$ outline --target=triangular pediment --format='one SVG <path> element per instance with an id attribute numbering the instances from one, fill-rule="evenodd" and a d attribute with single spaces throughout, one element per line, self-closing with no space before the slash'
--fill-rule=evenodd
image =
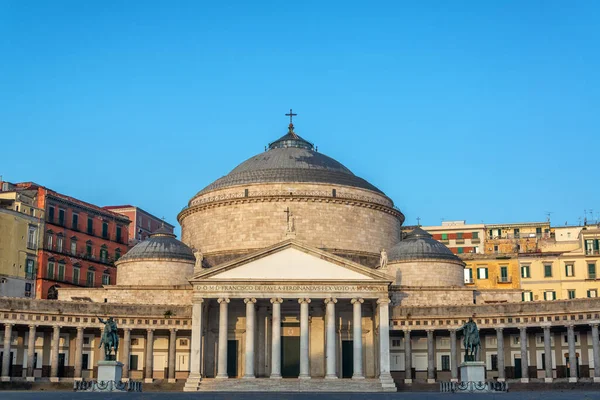
<path id="1" fill-rule="evenodd" d="M 390 277 L 380 272 L 318 249 L 315 249 L 295 241 L 289 240 L 242 258 L 202 272 L 190 280 L 191 282 L 232 281 L 315 281 L 374 282 L 382 282 L 391 281 Z"/>

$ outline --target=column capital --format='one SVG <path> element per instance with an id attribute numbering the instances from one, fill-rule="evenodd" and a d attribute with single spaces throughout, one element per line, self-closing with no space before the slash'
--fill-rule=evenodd
<path id="1" fill-rule="evenodd" d="M 131 332 L 132 328 L 126 327 L 124 328 L 122 328 L 124 332 Z"/>
<path id="2" fill-rule="evenodd" d="M 271 298 L 270 301 L 272 304 L 281 304 L 283 301 L 283 299 L 281 298 Z"/>
<path id="3" fill-rule="evenodd" d="M 497 327 L 493 328 L 495 329 L 497 333 L 502 333 L 504 329 L 504 327 Z"/>
<path id="4" fill-rule="evenodd" d="M 16 324 L 11 322 L 8 322 L 4 323 L 5 328 L 9 327 L 13 328 L 12 327 Z"/>
<path id="5" fill-rule="evenodd" d="M 53 328 L 54 331 L 60 331 L 61 327 L 62 326 L 56 325 L 54 325 Z"/>
<path id="6" fill-rule="evenodd" d="M 156 328 L 147 328 L 146 331 L 147 329 L 147 333 L 153 333 L 155 329 Z"/>
<path id="7" fill-rule="evenodd" d="M 245 304 L 251 303 L 255 303 L 257 302 L 256 298 L 245 298 L 244 301 Z"/>
<path id="8" fill-rule="evenodd" d="M 435 330 L 436 329 L 426 329 L 426 331 L 427 335 L 434 334 Z"/>
<path id="9" fill-rule="evenodd" d="M 351 304 L 355 304 L 357 303 L 361 304 L 364 303 L 364 299 L 360 298 L 354 298 L 352 299 L 351 300 Z"/>
<path id="10" fill-rule="evenodd" d="M 225 297 L 220 297 L 222 298 L 218 298 L 217 301 L 220 304 L 225 303 L 227 303 L 225 304 L 230 303 L 230 299 Z"/>
<path id="11" fill-rule="evenodd" d="M 171 335 L 172 334 L 176 334 L 178 330 L 178 328 L 173 328 L 175 327 L 169 329 Z"/>
<path id="12" fill-rule="evenodd" d="M 299 300 L 298 298 L 298 303 L 302 304 L 306 303 L 307 304 L 311 303 L 311 299 L 309 298 L 300 298 Z"/>
<path id="13" fill-rule="evenodd" d="M 37 329 L 37 325 L 33 324 L 32 324 L 28 325 L 28 326 L 30 330 L 34 330 Z"/>
<path id="14" fill-rule="evenodd" d="M 527 326 L 519 326 L 518 328 L 520 332 L 527 331 Z"/>
<path id="15" fill-rule="evenodd" d="M 376 303 L 379 304 L 388 304 L 392 301 L 388 298 L 381 298 L 379 299 L 378 299 Z"/>
<path id="16" fill-rule="evenodd" d="M 593 322 L 588 325 L 593 328 L 594 327 L 598 328 L 596 327 L 598 327 L 600 323 L 598 322 Z"/>
<path id="17" fill-rule="evenodd" d="M 404 327 L 403 329 L 402 327 L 402 331 L 405 333 L 403 334 L 406 334 L 410 335 L 411 331 L 411 329 L 409 328 Z"/>
<path id="18" fill-rule="evenodd" d="M 552 326 L 553 325 L 548 324 L 545 324 L 541 325 L 541 328 L 544 330 L 550 330 Z"/>
<path id="19" fill-rule="evenodd" d="M 204 302 L 204 298 L 196 298 L 193 300 L 193 304 L 202 304 Z"/>
<path id="20" fill-rule="evenodd" d="M 83 327 L 77 326 L 79 327 L 76 327 L 77 332 L 80 333 L 78 332 L 83 332 L 85 328 Z"/>
<path id="21" fill-rule="evenodd" d="M 564 325 L 568 328 L 566 329 L 574 329 L 575 323 L 573 322 L 569 322 L 566 324 Z"/>
<path id="22" fill-rule="evenodd" d="M 325 304 L 333 303 L 333 304 L 337 303 L 337 299 L 333 297 L 328 297 L 330 298 L 325 298 L 324 301 Z"/>

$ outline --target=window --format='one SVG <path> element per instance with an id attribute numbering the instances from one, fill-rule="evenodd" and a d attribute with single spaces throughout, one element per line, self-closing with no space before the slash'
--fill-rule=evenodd
<path id="1" fill-rule="evenodd" d="M 33 259 L 27 259 L 26 262 L 26 271 L 25 269 L 26 275 L 26 279 L 34 279 L 35 277 L 35 270 L 34 272 L 35 263 Z"/>
<path id="2" fill-rule="evenodd" d="M 486 267 L 480 267 L 477 269 L 477 273 L 478 279 L 488 279 L 488 268 Z"/>
<path id="3" fill-rule="evenodd" d="M 445 241 L 449 240 L 448 239 L 448 234 L 446 233 L 442 233 L 442 239 L 440 240 Z"/>
<path id="4" fill-rule="evenodd" d="M 53 237 L 52 233 L 48 233 L 46 239 L 47 249 L 52 250 L 53 248 Z"/>
<path id="5" fill-rule="evenodd" d="M 528 291 L 529 292 L 523 292 L 522 295 L 522 301 L 532 301 L 532 292 Z"/>
<path id="6" fill-rule="evenodd" d="M 108 223 L 104 222 L 102 224 L 102 237 L 104 238 L 108 238 Z"/>
<path id="7" fill-rule="evenodd" d="M 463 240 L 463 234 L 464 233 L 461 232 L 457 233 L 457 235 L 456 239 L 459 240 Z"/>
<path id="8" fill-rule="evenodd" d="M 74 230 L 78 230 L 78 214 L 74 213 L 72 215 L 72 229 Z"/>
<path id="9" fill-rule="evenodd" d="M 576 291 L 573 289 L 571 289 L 567 291 L 568 297 L 568 299 L 572 299 L 576 298 Z"/>
<path id="10" fill-rule="evenodd" d="M 598 297 L 597 290 L 598 289 L 591 289 L 587 290 L 587 297 L 589 298 L 593 298 Z"/>
<path id="11" fill-rule="evenodd" d="M 28 249 L 36 249 L 37 241 L 37 229 L 34 227 L 30 226 L 28 232 L 28 238 L 27 245 Z"/>
<path id="12" fill-rule="evenodd" d="M 494 252 L 497 253 L 499 252 L 499 247 L 498 245 L 494 245 Z"/>
<path id="13" fill-rule="evenodd" d="M 91 243 L 86 243 L 86 253 L 87 257 L 92 257 L 93 254 L 92 245 Z"/>
<path id="14" fill-rule="evenodd" d="M 84 336 L 83 341 L 83 345 L 85 346 L 89 346 L 90 344 L 90 337 L 88 336 Z"/>
<path id="15" fill-rule="evenodd" d="M 478 232 L 472 232 L 472 239 L 479 239 L 478 234 Z"/>
<path id="16" fill-rule="evenodd" d="M 131 345 L 134 346 L 138 346 L 139 344 L 139 338 L 131 338 Z"/>
<path id="17" fill-rule="evenodd" d="M 70 247 L 71 254 L 75 255 L 77 252 L 77 243 L 76 241 L 72 239 L 71 242 L 71 249 Z"/>
<path id="18" fill-rule="evenodd" d="M 464 252 L 464 248 L 462 247 L 458 247 L 457 250 L 458 254 L 463 254 Z"/>
<path id="19" fill-rule="evenodd" d="M 89 354 L 87 353 L 83 353 L 82 356 L 82 369 L 84 370 L 88 370 L 89 368 Z"/>
<path id="20" fill-rule="evenodd" d="M 121 250 L 117 248 L 115 251 L 115 261 L 119 260 L 119 259 L 121 256 Z"/>
<path id="21" fill-rule="evenodd" d="M 65 271 L 65 264 L 63 263 L 59 263 L 58 266 L 58 278 L 56 278 L 60 281 L 64 281 Z"/>
<path id="22" fill-rule="evenodd" d="M 589 255 L 594 253 L 594 245 L 593 247 L 594 241 L 592 240 L 586 240 L 586 254 L 588 254 Z"/>
<path id="23" fill-rule="evenodd" d="M 77 285 L 79 284 L 80 276 L 80 268 L 78 267 L 74 267 L 73 270 L 73 284 Z"/>
<path id="24" fill-rule="evenodd" d="M 48 209 L 48 220 L 49 222 L 53 222 L 54 220 L 54 207 L 52 206 L 51 205 Z"/>
<path id="25" fill-rule="evenodd" d="M 507 282 L 509 281 L 508 274 L 508 267 L 506 266 L 501 266 L 500 269 L 500 281 L 503 282 Z"/>
<path id="26" fill-rule="evenodd" d="M 121 226 L 117 226 L 116 229 L 116 240 L 117 242 L 121 242 L 121 238 L 122 230 Z"/>
<path id="27" fill-rule="evenodd" d="M 401 345 L 401 340 L 399 339 L 392 339 L 392 347 L 400 347 Z"/>
<path id="28" fill-rule="evenodd" d="M 546 362 L 545 357 L 545 353 L 542 353 L 541 356 L 541 365 L 542 363 L 541 369 L 544 370 L 545 370 Z"/>
<path id="29" fill-rule="evenodd" d="M 58 252 L 62 252 L 63 250 L 63 241 L 64 241 L 62 236 L 57 236 L 57 250 Z"/>
<path id="30" fill-rule="evenodd" d="M 47 278 L 53 280 L 54 280 L 55 274 L 55 266 L 54 262 L 48 262 L 47 269 Z"/>
<path id="31" fill-rule="evenodd" d="M 514 231 L 513 232 L 514 238 L 520 238 L 520 229 L 516 228 L 512 230 Z"/>
<path id="32" fill-rule="evenodd" d="M 189 344 L 188 339 L 180 339 L 179 342 L 180 346 L 185 347 L 187 347 Z"/>
<path id="33" fill-rule="evenodd" d="M 101 261 L 106 262 L 107 262 L 108 255 L 108 251 L 104 248 L 101 248 L 100 253 L 100 257 Z"/>
<path id="34" fill-rule="evenodd" d="M 138 370 L 138 355 L 135 355 L 131 354 L 130 356 L 130 360 L 129 367 L 130 365 L 130 370 Z"/>
<path id="35" fill-rule="evenodd" d="M 466 268 L 465 271 L 465 283 L 473 283 L 473 269 L 471 268 Z"/>
<path id="36" fill-rule="evenodd" d="M 25 294 L 24 292 L 25 297 L 31 297 L 32 284 L 30 283 L 26 283 L 25 286 Z"/>
<path id="37" fill-rule="evenodd" d="M 544 300 L 556 300 L 556 292 L 554 291 L 545 291 L 544 294 Z"/>
<path id="38" fill-rule="evenodd" d="M 544 264 L 544 277 L 549 278 L 547 277 L 552 277 L 552 265 L 550 264 Z"/>
<path id="39" fill-rule="evenodd" d="M 491 357 L 491 370 L 498 370 L 498 358 L 497 354 L 492 354 Z"/>
<path id="40" fill-rule="evenodd" d="M 110 285 L 110 275 L 108 274 L 103 274 L 102 279 L 102 284 L 105 285 Z"/>
<path id="41" fill-rule="evenodd" d="M 66 225 L 65 224 L 65 210 L 63 209 L 59 209 L 59 217 L 58 224 L 62 226 Z"/>
<path id="42" fill-rule="evenodd" d="M 91 287 L 95 286 L 94 285 L 95 275 L 93 271 L 89 271 L 87 272 L 86 281 L 86 286 Z"/>
<path id="43" fill-rule="evenodd" d="M 441 358 L 442 370 L 445 371 L 449 371 L 450 369 L 450 356 L 448 355 L 442 355 Z"/>
<path id="44" fill-rule="evenodd" d="M 596 279 L 596 267 L 595 263 L 588 263 L 588 279 Z"/>
<path id="45" fill-rule="evenodd" d="M 87 223 L 87 233 L 93 235 L 93 218 L 89 217 L 88 216 Z"/>
<path id="46" fill-rule="evenodd" d="M 524 278 L 530 278 L 530 266 L 528 265 L 522 265 L 521 268 L 521 277 Z"/>
<path id="47" fill-rule="evenodd" d="M 573 264 L 565 264 L 565 276 L 569 277 L 573 277 L 574 275 L 574 271 Z"/>

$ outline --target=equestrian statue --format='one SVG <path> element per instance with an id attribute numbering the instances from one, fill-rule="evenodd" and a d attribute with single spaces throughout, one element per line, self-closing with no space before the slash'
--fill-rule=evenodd
<path id="1" fill-rule="evenodd" d="M 456 331 L 458 332 L 462 331 L 464 335 L 463 339 L 463 343 L 465 350 L 465 362 L 470 361 L 476 361 L 479 354 L 480 346 L 480 338 L 478 328 L 473 318 L 469 318 L 468 322 Z"/>
<path id="2" fill-rule="evenodd" d="M 101 319 L 103 318 L 98 317 L 99 321 L 104 324 L 104 328 L 99 348 L 104 344 L 105 361 L 112 361 L 116 360 L 116 356 L 118 349 L 119 344 L 119 340 L 116 321 L 115 322 L 111 316 L 106 320 Z M 114 354 L 110 353 L 114 350 Z"/>

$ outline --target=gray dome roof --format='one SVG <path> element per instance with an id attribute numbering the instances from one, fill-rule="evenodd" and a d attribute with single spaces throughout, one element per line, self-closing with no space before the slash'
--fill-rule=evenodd
<path id="1" fill-rule="evenodd" d="M 462 262 L 458 257 L 451 252 L 445 245 L 434 239 L 429 233 L 418 227 L 412 231 L 400 242 L 391 248 L 388 252 L 388 256 L 389 262 L 427 259 L 452 261 L 457 262 Z"/>
<path id="2" fill-rule="evenodd" d="M 175 235 L 171 233 L 165 228 L 161 227 L 145 240 L 137 244 L 122 257 L 118 260 L 119 262 L 155 258 L 172 259 L 187 260 L 185 261 L 195 262 L 195 258 L 192 249 L 177 239 Z"/>
<path id="3" fill-rule="evenodd" d="M 288 133 L 274 142 L 270 143 L 267 151 L 250 158 L 239 165 L 227 175 L 217 180 L 200 191 L 197 195 L 213 190 L 239 185 L 257 183 L 280 182 L 295 182 L 326 183 L 350 186 L 374 191 L 383 194 L 380 190 L 365 180 L 356 176 L 347 168 L 336 160 L 315 151 L 313 144 L 298 136 L 293 130 L 294 125 L 290 124 Z"/>

